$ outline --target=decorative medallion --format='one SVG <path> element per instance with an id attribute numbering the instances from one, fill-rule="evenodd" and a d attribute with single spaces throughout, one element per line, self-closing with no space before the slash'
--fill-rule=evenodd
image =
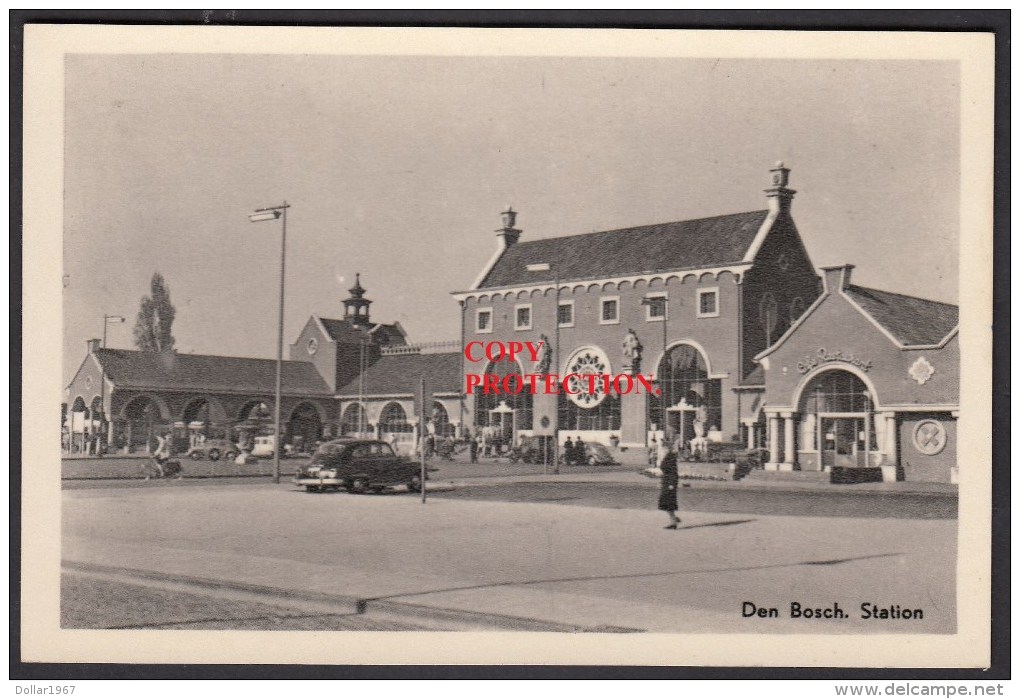
<path id="1" fill-rule="evenodd" d="M 932 420 L 923 420 L 916 425 L 913 434 L 913 439 L 914 445 L 917 451 L 925 455 L 934 455 L 940 453 L 945 447 L 948 440 L 948 436 L 944 425 L 938 421 Z"/>
<path id="2" fill-rule="evenodd" d="M 567 363 L 567 374 L 576 374 L 568 380 L 567 385 L 570 400 L 580 407 L 590 409 L 598 406 L 605 398 L 605 392 L 601 379 L 593 381 L 585 377 L 592 375 L 611 375 L 610 363 L 604 352 L 596 348 L 589 347 L 577 350 Z"/>
<path id="3" fill-rule="evenodd" d="M 913 364 L 909 370 L 909 375 L 920 385 L 925 384 L 931 377 L 934 373 L 935 369 L 925 357 L 921 356 Z"/>
<path id="4" fill-rule="evenodd" d="M 313 355 L 317 352 L 318 342 L 316 338 L 310 338 L 307 343 L 306 349 L 309 355 Z"/>

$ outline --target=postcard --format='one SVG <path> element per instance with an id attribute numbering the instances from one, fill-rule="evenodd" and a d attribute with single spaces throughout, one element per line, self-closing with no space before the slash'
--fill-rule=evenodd
<path id="1" fill-rule="evenodd" d="M 818 667 L 985 667 L 990 661 L 991 324 L 993 35 L 979 33 L 27 25 L 25 32 L 23 563 L 21 632 L 23 661 L 103 663 L 676 665 Z"/>

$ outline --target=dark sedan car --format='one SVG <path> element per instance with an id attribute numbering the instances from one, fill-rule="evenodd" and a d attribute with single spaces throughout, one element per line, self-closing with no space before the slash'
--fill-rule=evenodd
<path id="1" fill-rule="evenodd" d="M 421 490 L 421 478 L 418 464 L 398 456 L 388 443 L 375 440 L 334 440 L 320 446 L 306 465 L 299 469 L 294 480 L 296 484 L 302 485 L 310 492 L 345 489 L 353 494 L 372 490 L 378 492 L 389 486 L 404 485 L 413 493 Z"/>

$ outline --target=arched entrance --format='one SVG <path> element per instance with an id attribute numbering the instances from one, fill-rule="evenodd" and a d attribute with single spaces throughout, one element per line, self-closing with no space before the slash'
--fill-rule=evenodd
<path id="1" fill-rule="evenodd" d="M 316 406 L 306 401 L 297 405 L 292 412 L 288 424 L 287 434 L 284 443 L 297 452 L 303 452 L 312 450 L 316 442 L 321 439 L 323 431 L 323 424 Z"/>
<path id="2" fill-rule="evenodd" d="M 72 403 L 67 419 L 67 425 L 69 437 L 68 450 L 72 453 L 83 453 L 87 448 L 87 440 L 88 426 L 91 419 L 92 412 L 87 405 L 83 397 L 77 396 Z"/>
<path id="3" fill-rule="evenodd" d="M 122 438 L 124 446 L 128 452 L 149 452 L 153 450 L 157 442 L 156 438 L 162 432 L 169 431 L 170 425 L 163 420 L 160 409 L 153 399 L 146 396 L 139 396 L 131 400 L 124 408 L 124 418 Z"/>
<path id="4" fill-rule="evenodd" d="M 209 438 L 215 438 L 220 439 L 227 438 L 228 427 L 223 422 L 222 409 L 214 405 L 206 398 L 202 397 L 193 399 L 186 404 L 182 414 L 182 420 L 187 429 L 189 445 L 193 446 Z"/>
<path id="5" fill-rule="evenodd" d="M 475 393 L 474 423 L 477 431 L 481 431 L 486 436 L 487 448 L 489 443 L 499 446 L 507 445 L 515 441 L 518 430 L 532 430 L 533 404 L 532 396 L 526 390 L 516 395 L 504 395 Z M 514 374 L 521 375 L 525 373 L 515 359 L 504 358 L 498 361 L 489 363 L 486 367 L 484 373 L 496 376 L 500 385 L 503 386 L 503 377 Z"/>
<path id="6" fill-rule="evenodd" d="M 679 439 L 686 445 L 696 438 L 703 438 L 711 432 L 723 430 L 721 379 L 710 379 L 708 362 L 699 349 L 689 344 L 681 343 L 669 348 L 657 367 L 655 387 L 662 391 L 661 395 L 649 394 L 647 402 L 649 418 L 649 423 L 665 427 L 668 439 Z"/>
<path id="7" fill-rule="evenodd" d="M 879 455 L 874 411 L 875 399 L 870 389 L 860 377 L 849 371 L 831 368 L 815 376 L 803 387 L 799 402 L 798 460 L 803 467 L 813 462 L 827 470 L 833 467 L 860 467 L 873 465 Z"/>
<path id="8" fill-rule="evenodd" d="M 238 414 L 239 421 L 233 426 L 234 440 L 242 449 L 249 450 L 253 448 L 255 436 L 261 436 L 272 435 L 274 430 L 274 418 L 272 410 L 267 402 L 260 400 L 253 400 L 244 404 Z"/>

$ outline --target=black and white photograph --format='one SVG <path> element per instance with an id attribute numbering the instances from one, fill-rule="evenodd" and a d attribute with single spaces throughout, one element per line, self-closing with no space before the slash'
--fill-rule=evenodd
<path id="1" fill-rule="evenodd" d="M 47 535 L 24 556 L 24 658 L 57 662 L 368 664 L 466 663 L 976 667 L 988 664 L 991 344 L 990 336 L 992 39 L 976 34 L 360 28 L 35 26 L 26 28 L 25 339 L 26 410 L 22 526 Z"/>

